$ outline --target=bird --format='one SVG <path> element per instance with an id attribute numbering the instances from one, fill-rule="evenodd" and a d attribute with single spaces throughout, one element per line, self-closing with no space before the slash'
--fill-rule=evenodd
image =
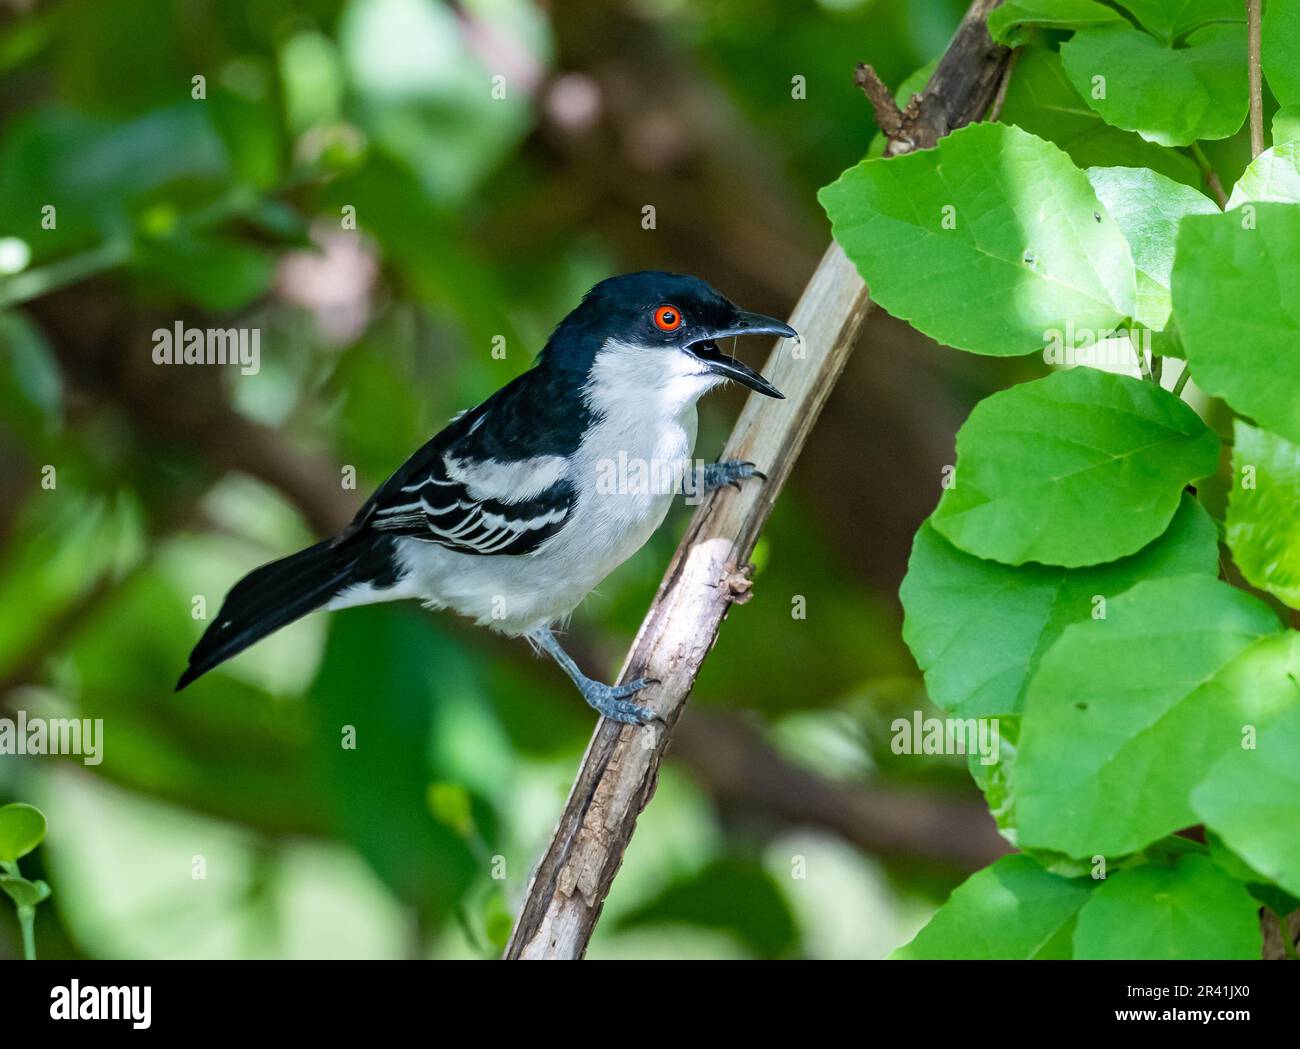
<path id="1" fill-rule="evenodd" d="M 694 465 L 698 399 L 730 380 L 770 398 L 785 396 L 762 375 L 719 347 L 721 341 L 753 334 L 797 339 L 796 330 L 775 318 L 742 310 L 698 277 L 643 270 L 599 281 L 555 329 L 530 367 L 472 409 L 461 413 L 410 457 L 373 493 L 340 534 L 254 570 L 234 584 L 190 655 L 176 690 L 310 611 L 416 598 L 430 609 L 450 609 L 504 635 L 523 638 L 556 661 L 594 711 L 617 722 L 643 725 L 657 716 L 631 698 L 656 682 L 643 678 L 613 686 L 587 676 L 562 647 L 555 632 L 589 593 L 644 544 L 664 520 L 675 494 L 696 495 L 766 476 L 753 463 L 737 459 Z"/>

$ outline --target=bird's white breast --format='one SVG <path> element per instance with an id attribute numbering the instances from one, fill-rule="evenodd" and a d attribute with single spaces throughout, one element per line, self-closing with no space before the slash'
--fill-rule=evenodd
<path id="1" fill-rule="evenodd" d="M 566 617 L 607 575 L 635 553 L 662 522 L 690 464 L 697 432 L 696 400 L 720 381 L 689 356 L 676 350 L 633 346 L 610 341 L 598 355 L 583 393 L 595 419 L 564 471 L 578 493 L 571 516 L 559 532 L 530 555 L 480 557 L 409 539 L 400 540 L 400 555 L 412 574 L 409 582 L 431 606 L 449 608 L 508 634 L 519 634 Z"/>

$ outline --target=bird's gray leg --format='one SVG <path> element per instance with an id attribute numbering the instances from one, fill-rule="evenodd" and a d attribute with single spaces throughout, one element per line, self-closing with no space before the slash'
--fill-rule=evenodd
<path id="1" fill-rule="evenodd" d="M 612 686 L 594 680 L 584 675 L 575 662 L 564 650 L 550 629 L 543 627 L 532 632 L 526 636 L 547 652 L 568 675 L 578 688 L 586 702 L 603 716 L 622 723 L 641 725 L 651 720 L 662 720 L 655 712 L 627 701 L 628 697 L 658 681 L 641 678 L 620 686 Z"/>
<path id="2" fill-rule="evenodd" d="M 753 477 L 766 480 L 766 475 L 751 462 L 738 460 L 727 460 L 705 465 L 694 479 L 701 492 L 707 493 L 728 485 L 740 489 L 740 481 Z"/>

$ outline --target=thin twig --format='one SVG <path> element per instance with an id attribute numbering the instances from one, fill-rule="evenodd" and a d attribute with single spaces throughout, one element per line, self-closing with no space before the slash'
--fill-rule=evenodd
<path id="1" fill-rule="evenodd" d="M 1252 157 L 1257 157 L 1264 149 L 1261 60 L 1261 0 L 1246 0 L 1248 37 L 1249 118 Z"/>
<path id="2" fill-rule="evenodd" d="M 1207 186 L 1213 195 L 1221 210 L 1226 210 L 1228 199 L 1218 175 L 1210 163 L 1198 142 L 1192 142 L 1189 148 L 1192 157 L 1200 168 Z"/>
<path id="3" fill-rule="evenodd" d="M 1005 73 L 1002 77 L 992 104 L 985 118 L 989 122 L 997 121 L 1000 117 L 1007 93 L 1021 49 L 1016 49 L 1011 55 Z"/>
<path id="4" fill-rule="evenodd" d="M 590 743 L 552 839 L 534 874 L 506 953 L 507 958 L 579 958 L 584 953 L 641 811 L 653 795 L 661 759 L 699 668 L 711 647 L 731 604 L 749 591 L 748 558 L 784 481 L 848 357 L 869 307 L 869 293 L 852 263 L 834 243 L 827 250 L 793 312 L 790 324 L 803 334 L 802 344 L 779 343 L 765 371 L 788 396 L 783 402 L 750 397 L 722 456 L 759 462 L 769 475 L 765 484 L 717 494 L 701 506 L 678 549 L 623 667 L 620 682 L 644 675 L 661 681 L 645 698 L 664 720 L 636 728 L 601 720 Z M 1005 71 L 1008 52 L 990 42 L 984 21 L 998 0 L 975 0 L 924 92 L 909 102 L 900 134 L 911 135 L 917 149 L 933 145 L 939 136 L 984 114 Z"/>
<path id="5" fill-rule="evenodd" d="M 904 126 L 904 116 L 887 85 L 880 79 L 873 66 L 862 62 L 856 68 L 853 75 L 854 82 L 865 94 L 872 107 L 876 122 L 882 133 L 891 140 L 898 138 Z"/>
<path id="6" fill-rule="evenodd" d="M 1140 378 L 1150 381 L 1153 381 L 1153 375 L 1148 363 L 1145 353 L 1140 344 L 1140 340 L 1134 340 L 1131 328 L 1127 337 L 1131 347 L 1134 351 L 1138 368 Z"/>

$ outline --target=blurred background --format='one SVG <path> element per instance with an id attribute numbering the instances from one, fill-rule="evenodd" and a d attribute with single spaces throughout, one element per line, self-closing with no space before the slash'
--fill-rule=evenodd
<path id="1" fill-rule="evenodd" d="M 171 686 L 226 588 L 248 570 L 340 528 L 372 488 L 451 417 L 526 368 L 551 328 L 599 278 L 645 267 L 693 272 L 747 308 L 785 316 L 830 238 L 813 193 L 871 148 L 871 110 L 850 77 L 865 59 L 894 87 L 941 53 L 965 5 L 954 0 L 626 0 L 611 3 L 441 0 L 6 0 L 0 21 L 0 716 L 103 718 L 103 758 L 0 756 L 0 802 L 29 801 L 48 815 L 48 841 L 20 865 L 54 889 L 37 914 L 41 957 L 489 957 L 500 953 L 533 865 L 547 841 L 595 720 L 558 669 L 514 643 L 409 603 L 308 617 L 175 696 Z M 889 722 L 931 709 L 901 637 L 897 594 L 915 528 L 934 505 L 956 428 L 981 395 L 1042 370 L 1042 361 L 984 360 L 942 350 L 876 311 L 758 547 L 755 600 L 733 610 L 695 691 L 590 948 L 592 957 L 876 957 L 907 941 L 957 882 L 1005 851 L 961 758 L 891 754 Z M 609 680 L 624 655 L 691 512 L 686 506 L 574 616 L 568 643 L 589 674 Z M 152 331 L 175 326 L 258 329 L 261 369 L 154 364 Z M 704 402 L 697 456 L 715 458 L 741 402 L 735 389 Z M 0 899 L 0 956 L 19 956 L 18 923 Z"/>

